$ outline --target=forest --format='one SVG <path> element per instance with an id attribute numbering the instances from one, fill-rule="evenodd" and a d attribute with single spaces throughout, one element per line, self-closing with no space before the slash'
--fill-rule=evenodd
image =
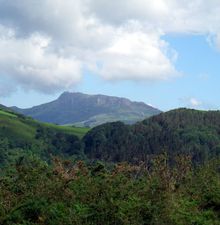
<path id="1" fill-rule="evenodd" d="M 101 126 L 96 127 L 87 133 L 83 139 L 85 147 L 84 148 L 85 153 L 89 158 L 98 159 L 111 162 L 117 162 L 128 161 L 131 163 L 135 163 L 141 161 L 145 161 L 153 155 L 167 152 L 171 160 L 175 155 L 182 154 L 187 154 L 192 156 L 192 160 L 199 163 L 220 155 L 220 111 L 201 111 L 189 109 L 176 109 L 150 118 L 131 126 L 118 122 L 105 124 Z"/>
<path id="2" fill-rule="evenodd" d="M 220 225 L 220 112 L 210 112 L 182 109 L 172 111 L 155 116 L 134 125 L 125 125 L 119 122 L 105 124 L 89 130 L 77 131 L 77 127 L 68 128 L 40 123 L 30 118 L 2 109 L 0 115 L 0 224 L 7 225 L 32 225 L 36 224 L 59 225 L 146 225 Z"/>

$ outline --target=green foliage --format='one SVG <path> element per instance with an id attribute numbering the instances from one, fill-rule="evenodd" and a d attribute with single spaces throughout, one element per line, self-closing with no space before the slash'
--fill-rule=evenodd
<path id="1" fill-rule="evenodd" d="M 78 136 L 80 138 L 84 136 L 89 129 L 87 128 L 81 128 L 66 126 L 60 126 L 52 124 L 42 123 L 36 121 L 30 118 L 13 112 L 0 109 L 0 137 L 5 137 L 10 138 L 14 140 L 21 140 L 21 139 L 32 142 L 34 141 L 36 132 L 39 126 L 43 128 L 48 128 L 57 132 L 61 132 L 67 134 Z"/>
<path id="2" fill-rule="evenodd" d="M 4 167 L 6 164 L 11 163 L 18 157 L 21 156 L 35 155 L 39 157 L 44 160 L 49 161 L 52 155 L 58 155 L 61 157 L 70 157 L 73 159 L 78 158 L 85 158 L 84 156 L 80 139 L 89 129 L 84 128 L 68 127 L 64 127 L 51 124 L 46 124 L 38 122 L 32 119 L 16 113 L 10 111 L 6 109 L 0 109 L 0 167 Z"/>
<path id="3" fill-rule="evenodd" d="M 9 116 L 12 117 L 18 117 L 16 115 L 10 112 L 3 110 L 0 109 L 0 114 L 3 115 Z"/>
<path id="4" fill-rule="evenodd" d="M 66 126 L 59 126 L 54 124 L 46 123 L 41 123 L 42 126 L 50 128 L 60 132 L 63 132 L 67 134 L 79 136 L 77 137 L 82 138 L 90 129 L 91 128 L 82 127 Z"/>
<path id="5" fill-rule="evenodd" d="M 203 112 L 182 109 L 157 116 L 133 126 L 127 126 L 120 122 L 110 123 L 94 128 L 82 140 L 65 129 L 53 125 L 43 124 L 17 114 L 15 117 L 0 113 L 0 163 L 1 167 L 0 180 L 0 225 L 34 225 L 38 224 L 53 225 L 180 225 L 220 225 L 220 161 L 219 156 L 220 150 L 220 117 L 219 112 Z M 85 163 L 76 159 L 84 159 L 83 144 L 85 145 L 85 153 L 91 158 L 105 160 L 97 163 Z M 119 162 L 126 161 L 131 163 L 110 164 L 106 162 Z M 61 158 L 53 158 L 57 155 Z"/>
<path id="6" fill-rule="evenodd" d="M 114 166 L 112 170 L 107 170 L 103 164 L 99 164 L 87 167 L 82 161 L 73 164 L 69 161 L 63 161 L 57 158 L 54 158 L 52 167 L 38 159 L 33 157 L 18 159 L 13 168 L 5 169 L 5 175 L 0 178 L 0 224 L 7 225 L 11 225 L 26 224 L 30 225 L 39 224 L 58 225 L 62 224 L 69 225 L 169 225 L 220 225 L 220 185 L 219 160 L 214 160 L 204 165 L 197 168 L 193 168 L 189 157 L 183 156 L 176 158 L 175 162 L 171 168 L 169 165 L 167 155 L 159 155 L 153 159 L 148 165 L 143 163 L 139 165 L 135 166 L 123 163 Z"/>
<path id="7" fill-rule="evenodd" d="M 9 145 L 8 140 L 7 138 L 0 138 L 0 167 L 6 163 L 7 155 L 9 149 Z"/>
<path id="8" fill-rule="evenodd" d="M 220 155 L 220 112 L 216 111 L 212 111 L 208 112 L 183 109 L 179 109 L 158 115 L 132 126 L 125 125 L 121 122 L 109 123 L 96 127 L 87 133 L 83 139 L 85 146 L 85 152 L 90 158 L 113 162 L 117 162 L 128 161 L 134 163 L 147 160 L 151 155 L 160 154 L 164 152 L 167 152 L 171 160 L 175 155 L 182 154 L 191 154 L 194 162 L 203 162 L 209 159 Z"/>

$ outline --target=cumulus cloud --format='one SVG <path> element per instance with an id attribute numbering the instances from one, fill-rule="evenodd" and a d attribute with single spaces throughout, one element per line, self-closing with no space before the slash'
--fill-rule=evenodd
<path id="1" fill-rule="evenodd" d="M 180 104 L 184 106 L 185 107 L 190 108 L 203 110 L 207 110 L 215 108 L 217 108 L 217 107 L 209 103 L 198 99 L 199 98 L 193 97 L 187 97 L 179 99 L 180 100 Z"/>
<path id="2" fill-rule="evenodd" d="M 26 89 L 34 89 L 41 90 L 45 92 L 50 92 L 56 90 L 60 88 L 69 88 L 71 85 L 80 80 L 81 70 L 81 62 L 73 58 L 64 58 L 50 52 L 47 49 L 50 43 L 50 39 L 46 37 L 42 36 L 38 34 L 32 34 L 29 38 L 16 39 L 13 34 L 10 30 L 4 29 L 5 33 L 0 34 L 0 52 L 4 54 L 0 54 L 0 69 L 2 75 L 11 79 L 18 82 L 22 86 Z"/>
<path id="3" fill-rule="evenodd" d="M 92 9 L 101 20 L 111 24 L 113 21 L 117 24 L 125 23 L 129 20 L 136 20 L 140 21 L 149 27 L 156 27 L 156 29 L 161 29 L 166 32 L 194 32 L 194 33 L 215 32 L 219 29 L 219 25 L 218 21 L 219 17 L 220 4 L 218 0 L 212 0 L 208 1 L 204 0 L 186 0 L 182 1 L 176 0 L 158 0 L 154 1 L 150 0 L 118 0 L 117 2 L 105 0 L 91 0 L 90 3 Z"/>
<path id="4" fill-rule="evenodd" d="M 162 0 L 158 0 L 154 1 L 150 0 L 120 0 L 116 1 L 100 0 L 90 0 L 88 2 L 90 10 L 101 20 L 106 23 L 113 24 L 117 26 L 125 23 L 130 20 L 136 20 L 144 22 L 148 21 L 149 25 L 153 26 L 157 23 L 161 23 L 161 21 L 169 16 L 169 6 L 167 5 L 168 1 Z"/>
<path id="5" fill-rule="evenodd" d="M 99 71 L 100 75 L 106 79 L 114 80 L 121 79 L 144 80 L 165 80 L 173 76 L 178 75 L 178 74 L 171 62 L 176 60 L 177 54 L 175 51 L 171 51 L 168 53 L 169 48 L 168 44 L 164 41 L 160 40 L 157 34 L 151 33 L 147 34 L 140 30 L 134 31 L 129 31 L 122 29 L 116 34 L 114 39 L 109 47 L 105 48 L 98 52 L 97 59 L 101 62 L 99 67 Z M 166 57 L 169 54 L 170 58 Z"/>
<path id="6" fill-rule="evenodd" d="M 102 0 L 25 0 L 0 0 L 0 76 L 6 76 L 15 82 L 17 86 L 48 92 L 69 88 L 81 80 L 84 68 L 91 70 L 107 80 L 166 80 L 179 74 L 175 67 L 178 53 L 162 38 L 164 34 L 175 33 L 202 34 L 211 36 L 215 45 L 220 49 L 220 40 L 219 36 L 220 30 L 220 4 L 218 0 L 186 0 L 182 1 L 172 0 L 120 0 L 116 1 Z"/>
<path id="7" fill-rule="evenodd" d="M 202 105 L 202 102 L 198 100 L 195 98 L 190 98 L 189 100 L 189 104 L 193 107 L 198 107 Z"/>

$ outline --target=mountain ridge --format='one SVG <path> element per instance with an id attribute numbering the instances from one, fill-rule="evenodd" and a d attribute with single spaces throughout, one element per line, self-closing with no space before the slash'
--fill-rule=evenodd
<path id="1" fill-rule="evenodd" d="M 62 125 L 69 124 L 76 124 L 79 126 L 87 126 L 92 127 L 108 122 L 121 121 L 130 124 L 140 121 L 151 116 L 159 114 L 161 111 L 153 107 L 148 105 L 143 102 L 132 101 L 126 98 L 122 98 L 113 96 L 109 96 L 100 94 L 93 95 L 85 94 L 78 92 L 63 92 L 56 100 L 40 105 L 25 109 L 21 109 L 17 107 L 11 107 L 15 111 L 34 118 L 43 122 L 47 122 L 54 123 Z"/>

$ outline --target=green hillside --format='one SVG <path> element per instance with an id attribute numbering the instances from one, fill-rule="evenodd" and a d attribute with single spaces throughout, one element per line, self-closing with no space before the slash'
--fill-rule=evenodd
<path id="1" fill-rule="evenodd" d="M 187 154 L 192 155 L 194 161 L 199 162 L 206 160 L 206 159 L 220 155 L 220 111 L 208 111 L 210 112 L 185 109 L 178 109 L 152 117 L 141 122 L 131 126 L 125 125 L 121 122 L 109 123 L 96 127 L 89 132 L 87 134 L 84 138 L 85 148 L 85 152 L 90 158 L 114 162 L 119 162 L 123 161 L 136 162 L 144 161 L 148 160 L 151 155 L 160 154 L 166 151 L 172 159 L 176 154 Z"/>
<path id="2" fill-rule="evenodd" d="M 75 135 L 79 137 L 80 138 L 82 138 L 90 129 L 91 128 L 82 127 L 68 126 L 64 126 L 58 125 L 47 123 L 41 123 L 42 126 L 46 127 L 59 131 L 69 134 Z"/>
<path id="3" fill-rule="evenodd" d="M 0 110 L 0 138 L 6 139 L 13 148 L 20 148 L 35 152 L 39 155 L 39 150 L 47 159 L 51 153 L 56 155 L 67 156 L 84 155 L 93 160 L 100 160 L 108 162 L 120 162 L 127 161 L 132 163 L 136 163 L 142 161 L 146 161 L 152 156 L 167 152 L 171 160 L 178 154 L 187 154 L 192 156 L 194 162 L 201 162 L 220 155 L 220 111 L 212 111 L 209 112 L 185 109 L 178 109 L 152 117 L 134 125 L 126 125 L 121 122 L 108 123 L 96 127 L 90 130 L 87 128 L 79 128 L 71 126 L 60 126 L 52 124 L 38 122 L 28 117 L 5 110 Z"/>
<path id="4" fill-rule="evenodd" d="M 18 114 L 6 109 L 1 108 L 0 111 L 0 167 L 4 164 L 8 162 L 12 161 L 18 157 L 24 155 L 34 155 L 39 157 L 47 161 L 51 159 L 51 154 L 56 155 L 62 157 L 79 157 L 83 156 L 83 152 L 81 142 L 81 138 L 88 132 L 88 128 L 81 128 L 64 126 L 60 126 L 52 124 L 42 123 L 36 121 L 31 118 Z"/>
<path id="5" fill-rule="evenodd" d="M 28 121 L 23 121 L 23 119 L 19 118 L 13 114 L 7 113 L 9 112 L 0 111 L 0 136 L 2 137 L 6 137 L 10 139 L 15 139 L 13 140 L 21 139 L 33 141 L 36 131 L 36 127 L 30 125 Z"/>
<path id="6" fill-rule="evenodd" d="M 11 137 L 16 138 L 25 138 L 28 140 L 30 139 L 32 142 L 36 134 L 36 130 L 39 126 L 42 127 L 51 129 L 68 134 L 76 135 L 77 136 L 81 138 L 89 131 L 89 128 L 79 128 L 71 126 L 61 126 L 53 124 L 39 122 L 28 117 L 25 117 L 19 114 L 13 112 L 0 109 L 0 128 L 1 132 L 0 135 L 3 136 Z"/>
<path id="7" fill-rule="evenodd" d="M 11 113 L 3 110 L 1 108 L 0 111 L 0 115 L 7 115 L 5 116 L 15 117 L 16 119 L 17 115 Z"/>

